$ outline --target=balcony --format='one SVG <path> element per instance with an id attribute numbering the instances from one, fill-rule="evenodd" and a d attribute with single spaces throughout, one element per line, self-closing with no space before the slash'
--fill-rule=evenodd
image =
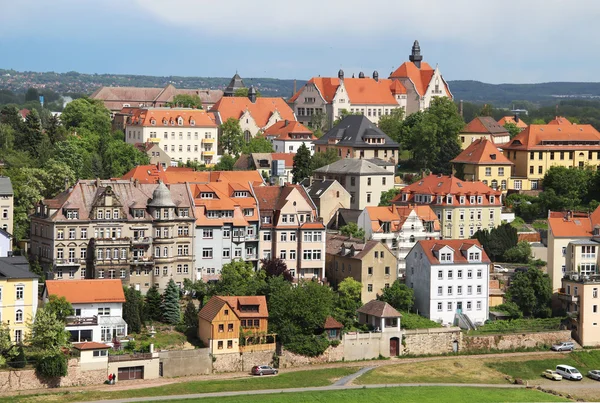
<path id="1" fill-rule="evenodd" d="M 130 242 L 134 245 L 148 245 L 152 243 L 152 237 L 140 237 L 136 238 L 132 238 Z"/>
<path id="2" fill-rule="evenodd" d="M 558 299 L 562 301 L 571 303 L 575 303 L 579 300 L 579 296 L 565 293 L 565 289 L 561 288 L 558 293 Z"/>
<path id="3" fill-rule="evenodd" d="M 90 317 L 68 316 L 66 318 L 66 325 L 69 326 L 94 326 L 98 324 L 98 317 L 96 316 Z"/>
<path id="4" fill-rule="evenodd" d="M 203 143 L 209 144 L 213 144 L 215 143 L 215 139 L 211 138 L 204 138 L 200 141 Z"/>
<path id="5" fill-rule="evenodd" d="M 130 241 L 130 238 L 126 237 L 123 237 L 119 238 L 94 238 L 95 245 L 98 246 L 103 246 L 122 245 L 128 245 Z"/>
<path id="6" fill-rule="evenodd" d="M 215 155 L 215 151 L 213 150 L 202 150 L 202 155 L 205 156 L 213 156 Z"/>
<path id="7" fill-rule="evenodd" d="M 133 257 L 129 260 L 129 264 L 136 266 L 139 265 L 153 265 L 154 263 L 153 259 L 149 257 Z"/>
<path id="8" fill-rule="evenodd" d="M 79 266 L 80 264 L 80 259 L 78 258 L 70 258 L 66 259 L 55 259 L 53 263 L 57 266 Z"/>

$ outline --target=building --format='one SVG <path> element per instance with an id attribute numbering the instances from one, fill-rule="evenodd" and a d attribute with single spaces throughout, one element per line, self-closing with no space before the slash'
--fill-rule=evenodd
<path id="1" fill-rule="evenodd" d="M 296 121 L 295 114 L 282 98 L 258 97 L 255 90 L 252 86 L 248 92 L 248 97 L 239 97 L 231 96 L 225 97 L 216 103 L 210 110 L 215 116 L 218 125 L 222 124 L 231 118 L 238 120 L 247 142 L 258 134 L 263 132 L 274 124 L 283 120 Z"/>
<path id="2" fill-rule="evenodd" d="M 364 230 L 366 239 L 384 243 L 394 254 L 398 260 L 397 269 L 398 277 L 402 278 L 405 274 L 405 263 L 406 255 L 419 240 L 441 239 L 441 224 L 435 212 L 429 206 L 417 205 L 399 206 L 393 206 L 366 207 L 358 218 L 358 226 Z"/>
<path id="3" fill-rule="evenodd" d="M 302 145 L 304 145 L 310 150 L 312 155 L 314 152 L 314 148 L 313 141 L 318 138 L 314 136 L 312 131 L 300 123 L 296 121 L 281 120 L 268 128 L 264 132 L 264 136 L 272 143 L 274 151 L 278 153 L 288 153 L 295 154 Z"/>
<path id="4" fill-rule="evenodd" d="M 125 142 L 132 144 L 149 142 L 158 143 L 163 150 L 170 156 L 172 161 L 183 162 L 197 162 L 212 165 L 218 161 L 217 149 L 218 145 L 218 128 L 213 115 L 201 109 L 183 108 L 136 108 L 131 110 L 130 115 L 125 124 Z"/>
<path id="5" fill-rule="evenodd" d="M 567 118 L 560 116 L 556 116 L 554 119 L 548 122 L 548 125 L 564 125 L 568 126 L 573 125 Z"/>
<path id="6" fill-rule="evenodd" d="M 303 183 L 304 186 L 308 185 L 306 189 L 310 197 L 317 208 L 319 220 L 326 224 L 328 224 L 336 214 L 337 210 L 341 208 L 350 208 L 351 195 L 340 183 L 332 179 L 324 179 L 311 182 L 309 178 L 306 184 Z"/>
<path id="7" fill-rule="evenodd" d="M 427 240 L 418 242 L 408 254 L 406 260 L 406 284 L 414 290 L 415 302 L 414 308 L 422 315 L 431 320 L 444 324 L 466 324 L 470 327 L 482 324 L 488 319 L 488 302 L 489 272 L 490 260 L 477 240 Z"/>
<path id="8" fill-rule="evenodd" d="M 333 217 L 327 225 L 327 228 L 333 230 L 337 231 L 344 226 L 352 223 L 357 224 L 361 213 L 362 214 L 363 210 L 356 209 L 342 208 L 338 208 Z"/>
<path id="9" fill-rule="evenodd" d="M 343 325 L 332 317 L 328 316 L 323 326 L 326 335 L 329 340 L 342 340 L 342 333 Z"/>
<path id="10" fill-rule="evenodd" d="M 528 125 L 520 119 L 519 115 L 515 114 L 514 116 L 505 116 L 501 118 L 498 122 L 499 125 L 504 126 L 507 124 L 515 124 L 521 131 L 527 128 Z"/>
<path id="11" fill-rule="evenodd" d="M 242 154 L 238 159 L 234 165 L 234 170 L 256 170 L 262 178 L 267 178 L 272 179 L 272 184 L 278 184 L 282 185 L 286 183 L 291 183 L 293 179 L 292 171 L 294 154 L 279 152 L 281 153 L 260 153 Z"/>
<path id="12" fill-rule="evenodd" d="M 346 158 L 315 170 L 313 173 L 313 182 L 324 180 L 335 180 L 351 194 L 350 208 L 362 210 L 368 206 L 377 206 L 380 201 L 381 193 L 389 190 L 394 187 L 394 166 L 381 160 L 356 159 Z"/>
<path id="13" fill-rule="evenodd" d="M 455 158 L 451 162 L 453 165 L 453 174 L 458 177 L 466 181 L 479 181 L 495 190 L 499 189 L 503 192 L 506 192 L 511 176 L 514 163 L 507 159 L 491 140 L 485 138 L 480 138 L 475 140 L 463 151 Z"/>
<path id="14" fill-rule="evenodd" d="M 223 91 L 219 90 L 199 89 L 177 89 L 171 83 L 163 88 L 133 87 L 114 87 L 104 86 L 95 91 L 90 97 L 92 99 L 101 100 L 106 108 L 113 112 L 120 112 L 123 108 L 132 107 L 142 108 L 151 107 L 163 107 L 168 105 L 176 95 L 194 95 L 199 97 L 202 102 L 203 108 L 207 110 L 211 108 L 223 95 Z"/>
<path id="15" fill-rule="evenodd" d="M 235 96 L 235 92 L 246 88 L 244 83 L 242 79 L 237 72 L 236 72 L 234 76 L 232 78 L 230 82 L 224 91 L 224 92 L 223 96 L 227 97 L 231 97 Z"/>
<path id="16" fill-rule="evenodd" d="M 361 114 L 368 118 L 372 123 L 377 124 L 381 116 L 388 115 L 395 109 L 402 108 L 407 115 L 428 108 L 433 97 L 452 97 L 451 93 L 438 68 L 433 69 L 430 65 L 422 61 L 419 44 L 416 40 L 413 45 L 409 61 L 404 63 L 389 75 L 388 79 L 380 79 L 377 71 L 373 72 L 372 77 L 365 77 L 364 73 L 360 72 L 357 78 L 345 78 L 344 70 L 340 70 L 337 77 L 314 77 L 309 80 L 306 85 L 293 95 L 288 102 L 293 107 L 300 122 L 310 125 L 315 116 L 322 114 L 329 123 L 340 117 L 343 110 L 353 113 Z"/>
<path id="17" fill-rule="evenodd" d="M 494 144 L 504 144 L 510 142 L 510 132 L 491 117 L 487 116 L 477 116 L 462 129 L 459 134 L 459 139 L 463 150 L 470 146 L 474 141 L 483 138 L 488 140 Z"/>
<path id="18" fill-rule="evenodd" d="M 143 184 L 130 180 L 81 180 L 74 186 L 50 199 L 46 199 L 37 204 L 31 219 L 31 256 L 38 258 L 49 279 L 64 280 L 95 279 L 121 279 L 123 285 L 129 285 L 144 293 L 154 284 L 163 290 L 171 278 L 181 287 L 185 278 L 193 279 L 194 262 L 193 258 L 194 236 L 194 202 L 185 184 Z"/>
<path id="19" fill-rule="evenodd" d="M 594 167 L 600 165 L 600 134 L 592 125 L 558 124 L 550 124 L 546 125 L 531 125 L 516 136 L 507 144 L 502 147 L 506 157 L 516 165 L 511 180 L 513 186 L 508 189 L 523 190 L 535 190 L 541 188 L 541 183 L 547 171 L 553 166 L 561 166 L 571 168 L 583 168 L 588 165 Z"/>
<path id="20" fill-rule="evenodd" d="M 195 233 L 195 249 L 196 253 L 195 262 L 197 277 L 207 281 L 217 280 L 220 276 L 222 266 L 236 260 L 251 261 L 256 268 L 259 257 L 259 214 L 256 201 L 249 184 L 229 182 L 212 182 L 199 184 L 189 184 L 189 190 L 193 198 L 196 218 Z"/>
<path id="21" fill-rule="evenodd" d="M 317 279 L 325 282 L 325 246 L 326 236 L 324 224 L 317 220 L 317 209 L 303 186 L 288 184 L 284 186 L 262 186 L 252 188 L 258 203 L 260 220 L 260 259 L 269 259 L 276 256 L 285 262 L 295 280 L 304 279 Z"/>
<path id="22" fill-rule="evenodd" d="M 38 303 L 38 276 L 29 271 L 29 264 L 26 258 L 19 256 L 13 257 L 0 257 L 0 323 L 7 323 L 10 333 L 10 338 L 12 342 L 19 344 L 23 342 L 28 331 L 27 322 L 33 320 L 37 311 Z"/>
<path id="23" fill-rule="evenodd" d="M 48 303 L 50 295 L 54 295 L 65 298 L 72 305 L 75 315 L 66 317 L 66 329 L 71 335 L 71 342 L 75 343 L 82 342 L 100 342 L 112 345 L 115 340 L 122 341 L 127 335 L 127 324 L 123 319 L 123 304 L 125 300 L 122 282 L 117 279 L 96 279 L 92 280 L 76 280 L 70 281 L 46 280 L 43 295 L 44 302 Z"/>
<path id="24" fill-rule="evenodd" d="M 199 183 L 218 182 L 229 182 L 252 183 L 256 185 L 263 184 L 263 178 L 259 172 L 255 171 L 248 171 L 244 172 L 238 171 L 195 171 L 191 168 L 179 167 L 168 167 L 166 169 L 159 165 L 144 165 L 135 167 L 120 178 L 124 180 L 130 180 L 137 184 L 157 184 L 161 182 L 168 184 Z"/>
<path id="25" fill-rule="evenodd" d="M 399 144 L 393 140 L 373 124 L 367 117 L 360 115 L 350 115 L 342 119 L 339 123 L 320 138 L 313 141 L 316 152 L 325 152 L 328 148 L 333 148 L 337 150 L 338 156 L 344 159 L 379 159 L 391 163 L 394 167 L 397 162 Z"/>
<path id="26" fill-rule="evenodd" d="M 14 193 L 10 177 L 0 176 L 0 207 L 1 211 L 0 220 L 0 228 L 12 235 L 13 231 L 14 203 Z M 6 251 L 0 251 L 0 256 L 6 256 Z"/>
<path id="27" fill-rule="evenodd" d="M 388 357 L 401 355 L 401 342 L 403 334 L 401 330 L 401 314 L 389 304 L 384 301 L 373 300 L 368 302 L 357 310 L 358 322 L 367 326 L 370 330 L 374 330 L 379 337 L 374 337 L 370 333 L 369 338 L 373 337 L 375 341 L 367 343 L 374 346 L 369 346 L 370 351 L 374 347 L 378 348 L 380 356 Z M 352 346 L 360 347 L 357 344 L 351 343 Z"/>
<path id="28" fill-rule="evenodd" d="M 490 280 L 489 283 L 488 292 L 489 296 L 489 300 L 488 304 L 490 308 L 495 307 L 504 303 L 506 301 L 504 300 L 505 292 L 501 288 L 500 281 L 496 279 L 497 280 Z"/>
<path id="29" fill-rule="evenodd" d="M 210 349 L 212 355 L 240 352 L 240 337 L 250 337 L 258 335 L 265 338 L 268 326 L 268 311 L 265 296 L 257 296 L 241 297 L 235 296 L 213 296 L 199 312 L 198 338 Z"/>
<path id="30" fill-rule="evenodd" d="M 160 165 L 164 169 L 172 165 L 172 160 L 170 156 L 157 144 L 149 141 L 144 143 L 139 143 L 133 144 L 137 149 L 145 154 L 149 157 L 150 164 L 155 165 Z M 178 164 L 174 160 L 173 163 Z"/>
<path id="31" fill-rule="evenodd" d="M 384 288 L 389 288 L 398 277 L 396 268 L 398 264 L 396 256 L 386 245 L 378 241 L 358 239 L 340 235 L 328 234 L 326 244 L 326 276 L 332 286 L 337 287 L 346 278 L 350 277 L 362 284 L 361 299 L 364 303 L 375 299 L 382 294 Z"/>
<path id="32" fill-rule="evenodd" d="M 499 226 L 501 222 L 502 194 L 500 190 L 495 190 L 480 182 L 473 182 L 463 181 L 454 176 L 448 176 L 431 174 L 402 189 L 398 195 L 392 200 L 392 204 L 403 205 L 429 205 L 437 215 L 442 227 L 441 235 L 445 239 L 463 239 L 472 237 L 476 231 L 483 229 L 489 229 Z"/>
<path id="33" fill-rule="evenodd" d="M 568 274 L 562 280 L 562 288 L 559 290 L 558 297 L 561 302 L 562 306 L 568 317 L 568 326 L 572 331 L 573 338 L 583 347 L 596 347 L 600 345 L 600 331 L 598 331 L 600 320 L 600 299 L 599 295 L 600 285 L 600 276 L 596 268 L 596 274 L 590 275 L 583 275 L 576 271 Z M 600 247 L 597 241 L 593 247 Z M 579 258 L 584 256 L 574 255 Z"/>

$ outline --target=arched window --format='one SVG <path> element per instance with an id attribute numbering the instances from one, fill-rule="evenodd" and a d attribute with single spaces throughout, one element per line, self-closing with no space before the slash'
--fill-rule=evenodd
<path id="1" fill-rule="evenodd" d="M 496 181 L 495 179 L 491 181 L 491 186 L 494 190 L 498 188 L 496 187 L 498 186 L 497 179 Z"/>
<path id="2" fill-rule="evenodd" d="M 16 312 L 15 317 L 15 322 L 20 323 L 24 322 L 23 321 L 23 311 L 20 309 L 19 308 Z"/>
<path id="3" fill-rule="evenodd" d="M 250 132 L 251 131 L 248 130 L 244 131 L 244 137 L 246 142 L 249 142 L 252 137 Z"/>

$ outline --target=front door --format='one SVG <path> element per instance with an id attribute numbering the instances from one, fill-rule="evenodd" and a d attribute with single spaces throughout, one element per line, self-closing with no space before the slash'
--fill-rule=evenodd
<path id="1" fill-rule="evenodd" d="M 390 356 L 395 357 L 393 356 L 398 356 L 399 350 L 399 338 L 395 337 L 391 338 L 390 339 Z"/>

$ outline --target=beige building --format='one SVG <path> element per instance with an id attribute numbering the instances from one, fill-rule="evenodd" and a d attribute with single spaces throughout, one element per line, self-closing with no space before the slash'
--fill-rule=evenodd
<path id="1" fill-rule="evenodd" d="M 453 176 L 436 175 L 432 174 L 402 189 L 392 202 L 393 204 L 404 205 L 416 204 L 421 205 L 429 205 L 436 214 L 441 224 L 441 234 L 444 239 L 467 239 L 472 237 L 476 231 L 483 229 L 490 229 L 499 226 L 501 222 L 502 192 L 491 188 L 480 182 L 473 182 L 463 181 Z"/>
<path id="2" fill-rule="evenodd" d="M 173 162 L 173 164 L 177 164 L 175 161 L 172 161 L 170 156 L 162 149 L 160 148 L 159 143 L 147 142 L 145 143 L 136 143 L 135 146 L 136 148 L 148 156 L 150 164 L 155 165 L 160 165 L 164 169 L 171 166 Z"/>
<path id="3" fill-rule="evenodd" d="M 558 297 L 567 313 L 570 322 L 569 326 L 572 331 L 574 339 L 580 344 L 585 347 L 596 347 L 600 345 L 600 299 L 599 295 L 600 289 L 600 275 L 583 275 L 575 271 L 573 274 L 569 274 L 562 279 L 562 288 L 559 290 Z M 600 244 L 595 243 L 594 247 L 599 248 Z M 576 259 L 581 256 L 574 252 Z M 585 245 L 579 245 L 579 249 Z"/>
<path id="4" fill-rule="evenodd" d="M 335 180 L 329 179 L 324 179 L 308 183 L 307 191 L 317 208 L 319 219 L 327 225 L 334 217 L 338 209 L 342 208 L 346 209 L 350 208 L 351 195 L 340 183 Z M 306 182 L 310 182 L 309 178 Z"/>
<path id="5" fill-rule="evenodd" d="M 313 182 L 325 180 L 335 180 L 350 193 L 350 208 L 361 210 L 368 206 L 375 206 L 379 205 L 381 193 L 389 190 L 394 187 L 394 165 L 385 161 L 374 159 L 359 159 L 345 158 L 318 169 L 313 172 Z"/>
<path id="6" fill-rule="evenodd" d="M 465 127 L 459 134 L 460 142 L 463 150 L 467 149 L 473 142 L 479 139 L 486 139 L 496 145 L 508 143 L 510 140 L 510 135 L 508 131 L 491 117 L 487 116 L 480 116 L 475 118 L 465 126 Z"/>
<path id="7" fill-rule="evenodd" d="M 185 184 L 172 184 L 167 187 L 164 183 L 142 184 L 132 180 L 81 180 L 73 187 L 51 199 L 44 200 L 38 204 L 31 218 L 31 255 L 38 258 L 49 278 L 59 280 L 105 278 L 120 278 L 124 285 L 129 285 L 145 293 L 153 284 L 163 290 L 171 278 L 181 287 L 185 278 L 193 279 L 193 244 L 195 215 L 193 200 Z"/>
<path id="8" fill-rule="evenodd" d="M 187 108 L 135 108 L 130 111 L 129 116 L 125 124 L 125 139 L 127 143 L 133 144 L 149 142 L 156 143 L 176 162 L 197 162 L 211 165 L 218 162 L 217 150 L 218 144 L 218 128 L 213 115 L 203 110 Z"/>
<path id="9" fill-rule="evenodd" d="M 332 286 L 337 287 L 346 277 L 351 277 L 362 284 L 361 301 L 365 303 L 377 298 L 377 296 L 382 294 L 382 290 L 391 286 L 394 281 L 398 279 L 397 268 L 398 263 L 394 253 L 384 244 L 373 240 L 365 241 L 361 239 L 351 238 L 345 236 L 328 234 L 327 239 L 326 275 Z"/>

